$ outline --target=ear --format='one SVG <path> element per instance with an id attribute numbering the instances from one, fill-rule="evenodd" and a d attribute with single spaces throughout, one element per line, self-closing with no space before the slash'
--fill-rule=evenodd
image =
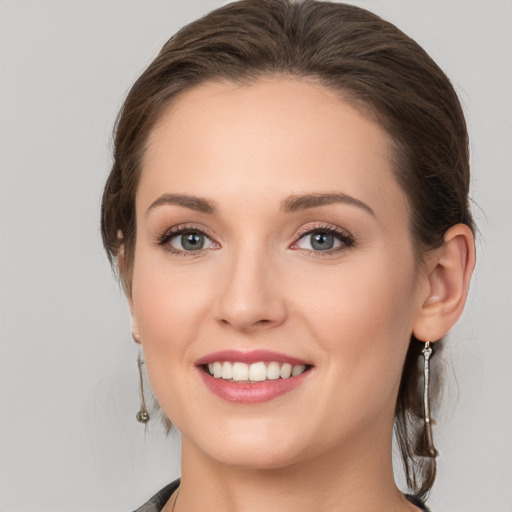
<path id="1" fill-rule="evenodd" d="M 137 321 L 134 312 L 133 303 L 130 297 L 128 299 L 130 309 L 131 321 L 131 326 L 132 338 L 135 343 L 140 344 L 141 344 L 141 338 L 139 329 Z"/>
<path id="2" fill-rule="evenodd" d="M 139 333 L 138 334 L 138 330 L 134 325 L 132 321 L 132 338 L 135 343 L 140 344 L 141 344 L 141 337 Z"/>
<path id="3" fill-rule="evenodd" d="M 423 341 L 436 341 L 443 337 L 457 321 L 463 310 L 466 301 L 470 280 L 475 264 L 475 251 L 474 236 L 470 228 L 462 223 L 453 226 L 445 233 L 443 245 L 433 250 L 427 261 L 425 292 L 421 298 L 422 303 L 413 326 L 413 333 L 416 338 Z"/>
<path id="4" fill-rule="evenodd" d="M 123 282 L 123 288 L 125 292 L 129 305 L 131 318 L 132 328 L 131 327 L 132 334 L 132 338 L 134 342 L 140 344 L 141 342 L 141 338 L 137 322 L 135 317 L 133 303 L 132 298 L 130 292 L 127 288 L 125 280 L 126 269 L 125 245 L 121 241 L 119 248 L 117 256 L 117 266 L 119 274 Z M 123 240 L 123 234 L 121 230 L 117 231 L 118 240 Z"/>
<path id="5" fill-rule="evenodd" d="M 140 344 L 141 344 L 141 339 L 140 332 L 134 311 L 133 302 L 131 298 L 132 297 L 127 297 L 129 305 L 131 318 L 131 326 L 132 338 L 135 343 Z"/>

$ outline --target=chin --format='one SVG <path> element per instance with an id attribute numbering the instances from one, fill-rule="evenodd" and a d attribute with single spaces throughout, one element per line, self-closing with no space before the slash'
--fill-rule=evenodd
<path id="1" fill-rule="evenodd" d="M 250 470 L 275 470 L 290 466 L 298 461 L 297 453 L 292 450 L 285 449 L 275 446 L 247 445 L 234 444 L 228 447 L 224 447 L 219 449 L 212 448 L 210 456 L 220 463 L 233 467 Z"/>
<path id="2" fill-rule="evenodd" d="M 243 425 L 247 422 L 238 422 L 238 426 L 233 425 L 233 428 L 219 426 L 208 430 L 206 437 L 204 431 L 198 435 L 187 438 L 187 433 L 183 434 L 184 449 L 188 450 L 188 445 L 192 445 L 194 450 L 198 450 L 207 457 L 221 464 L 235 467 L 258 470 L 279 469 L 298 462 L 303 451 L 303 447 L 309 444 L 306 439 L 299 439 L 288 429 L 281 428 L 277 431 L 270 425 L 263 425 L 259 420 L 256 425 Z"/>

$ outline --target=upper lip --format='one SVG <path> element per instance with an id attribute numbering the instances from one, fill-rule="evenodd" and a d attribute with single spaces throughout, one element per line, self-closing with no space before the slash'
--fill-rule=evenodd
<path id="1" fill-rule="evenodd" d="M 195 365 L 198 366 L 216 362 L 242 362 L 248 364 L 259 362 L 269 362 L 288 363 L 294 365 L 310 365 L 312 364 L 301 359 L 284 354 L 272 351 L 259 349 L 250 351 L 241 351 L 232 349 L 228 349 L 208 354 L 195 361 Z"/>

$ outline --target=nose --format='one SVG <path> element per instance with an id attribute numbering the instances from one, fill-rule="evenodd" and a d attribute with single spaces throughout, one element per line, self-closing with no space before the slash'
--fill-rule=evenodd
<path id="1" fill-rule="evenodd" d="M 221 277 L 222 283 L 218 300 L 217 318 L 222 325 L 231 327 L 239 332 L 248 333 L 277 327 L 285 321 L 286 313 L 285 291 L 279 278 L 279 269 L 270 256 L 263 251 L 240 250 L 235 253 L 227 264 L 226 272 Z"/>

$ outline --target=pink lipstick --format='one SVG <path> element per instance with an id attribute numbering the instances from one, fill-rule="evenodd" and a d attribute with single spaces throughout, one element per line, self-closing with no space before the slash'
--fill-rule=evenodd
<path id="1" fill-rule="evenodd" d="M 285 393 L 294 389 L 307 379 L 313 366 L 306 361 L 275 352 L 264 350 L 257 350 L 246 352 L 231 350 L 224 350 L 200 358 L 195 364 L 203 381 L 210 391 L 226 401 L 243 404 L 259 403 L 271 400 Z"/>

